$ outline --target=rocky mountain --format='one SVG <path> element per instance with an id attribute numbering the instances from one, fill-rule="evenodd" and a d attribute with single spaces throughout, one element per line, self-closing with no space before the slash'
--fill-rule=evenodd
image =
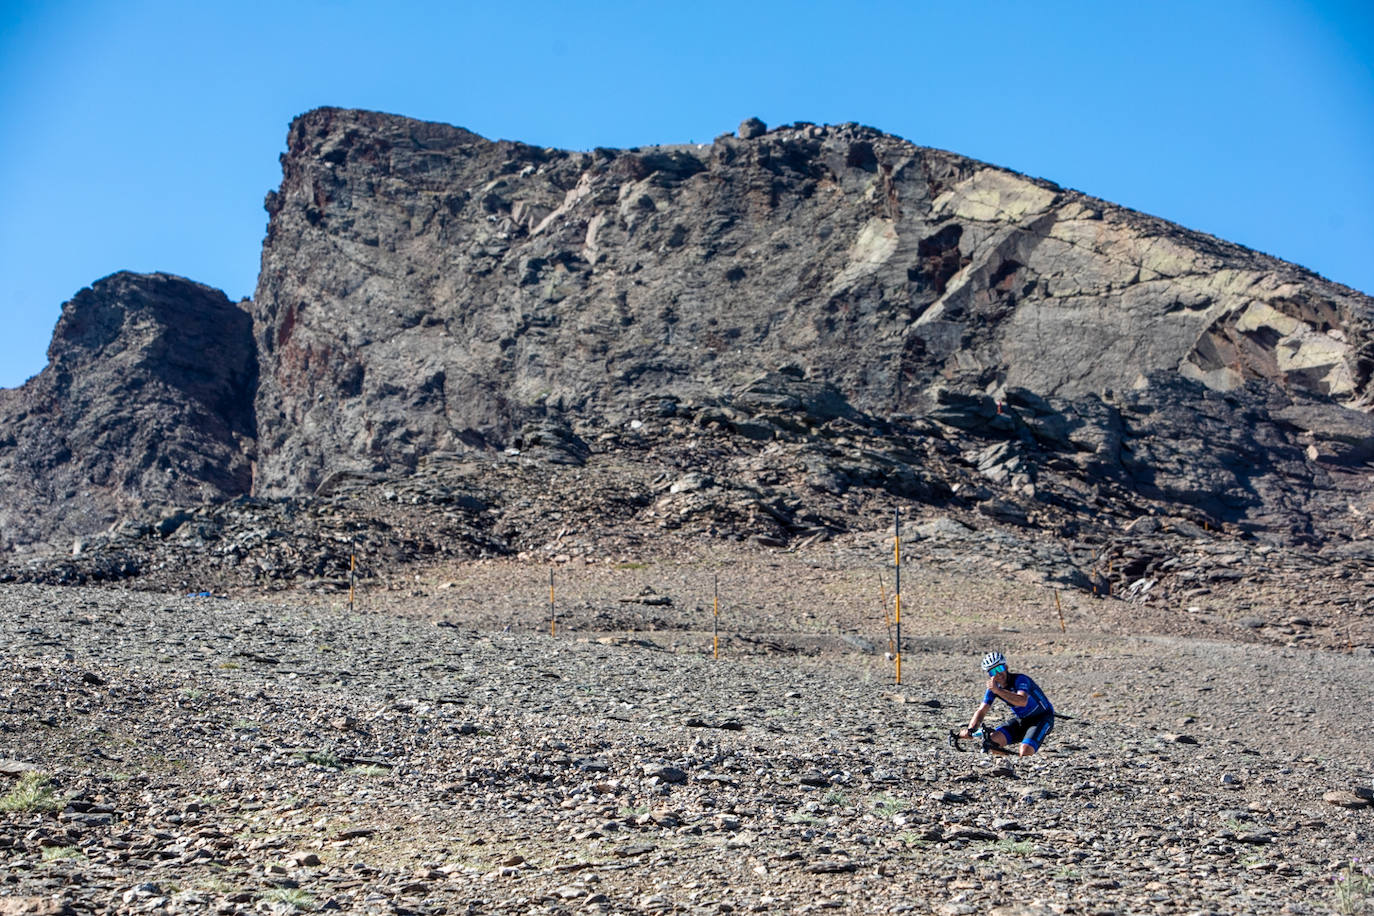
<path id="1" fill-rule="evenodd" d="M 197 285 L 165 276 L 108 278 L 68 303 L 44 374 L 0 399 L 6 545 L 85 538 L 79 557 L 41 555 L 0 575 L 63 582 L 139 577 L 164 585 L 340 583 L 349 540 L 364 545 L 369 576 L 388 564 L 500 555 L 597 555 L 682 535 L 793 547 L 878 529 L 901 504 L 919 516 L 931 559 L 979 556 L 1020 577 L 1159 602 L 1269 582 L 1301 595 L 1316 568 L 1360 585 L 1322 598 L 1330 620 L 1367 600 L 1374 549 L 1374 300 L 1288 263 L 1041 181 L 854 125 L 768 128 L 752 119 L 711 144 L 578 153 L 484 139 L 463 129 L 367 112 L 318 109 L 292 124 L 253 302 L 242 308 Z"/>
<path id="2" fill-rule="evenodd" d="M 249 314 L 217 290 L 172 275 L 119 273 L 98 281 L 65 303 L 49 349 L 46 369 L 18 389 L 0 389 L 0 477 L 6 497 L 0 502 L 0 550 L 46 540 L 65 542 L 101 532 L 114 521 L 157 507 L 214 502 L 249 493 L 255 425 L 253 406 L 257 369 Z"/>
<path id="3" fill-rule="evenodd" d="M 754 119 L 709 145 L 564 153 L 383 114 L 321 108 L 293 123 L 252 303 L 167 274 L 107 276 L 65 303 L 42 374 L 0 398 L 0 733 L 18 735 L 0 761 L 0 913 L 173 912 L 610 913 L 873 912 L 1002 913 L 1360 913 L 1374 909 L 1374 794 L 1361 715 L 1374 697 L 1374 300 L 1288 264 L 1050 184 L 853 125 L 768 128 Z M 996 646 L 1045 687 L 1059 719 L 1034 757 L 999 757 L 951 739 L 983 695 L 979 656 Z M 901 513 L 901 600 L 894 600 L 894 510 Z"/>
<path id="4" fill-rule="evenodd" d="M 420 455 L 470 444 L 504 444 L 527 416 L 547 411 L 622 423 L 646 397 L 702 398 L 767 369 L 790 367 L 835 386 L 859 408 L 882 415 L 928 408 L 936 386 L 996 395 L 1012 386 L 1069 399 L 1125 390 L 1151 370 L 1166 370 L 1226 391 L 1256 378 L 1345 405 L 1369 407 L 1374 357 L 1371 299 L 1275 259 L 1043 182 L 856 126 L 797 125 L 770 131 L 754 120 L 711 144 L 577 153 L 485 140 L 465 130 L 370 113 L 321 108 L 298 119 L 291 128 L 281 188 L 266 200 L 271 217 L 253 313 L 263 370 L 258 398 L 261 494 L 307 493 L 331 470 L 412 468 Z"/>

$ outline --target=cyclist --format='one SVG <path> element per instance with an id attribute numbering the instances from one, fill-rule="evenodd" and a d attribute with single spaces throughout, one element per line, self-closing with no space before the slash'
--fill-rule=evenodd
<path id="1" fill-rule="evenodd" d="M 994 651 L 985 655 L 982 661 L 982 669 L 989 679 L 982 703 L 974 713 L 967 727 L 961 731 L 960 737 L 969 738 L 979 727 L 997 698 L 1009 704 L 1015 719 L 988 734 L 986 738 L 999 748 L 1005 749 L 1009 744 L 1019 743 L 1019 756 L 1033 756 L 1050 733 L 1054 724 L 1054 710 L 1048 699 L 1032 678 L 1025 674 L 1009 672 L 1004 654 Z"/>

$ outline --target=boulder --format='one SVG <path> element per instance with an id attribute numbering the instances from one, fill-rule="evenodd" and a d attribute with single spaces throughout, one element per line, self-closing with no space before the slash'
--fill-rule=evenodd
<path id="1" fill-rule="evenodd" d="M 766 133 L 767 129 L 766 124 L 761 120 L 755 117 L 750 117 L 741 122 L 738 129 L 738 137 L 743 140 L 752 140 L 762 136 Z"/>

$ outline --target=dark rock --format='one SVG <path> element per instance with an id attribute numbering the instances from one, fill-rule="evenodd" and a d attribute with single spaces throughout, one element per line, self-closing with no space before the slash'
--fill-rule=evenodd
<path id="1" fill-rule="evenodd" d="M 1001 521 L 1019 525 L 1027 525 L 1028 519 L 1025 509 L 1010 501 L 1002 499 L 993 499 L 979 504 L 978 511 L 991 518 Z"/>
<path id="2" fill-rule="evenodd" d="M 935 407 L 930 410 L 928 416 L 938 422 L 964 430 L 993 431 L 995 426 L 1001 427 L 1001 431 L 1010 431 L 1012 424 L 1010 416 L 1003 414 L 998 402 L 986 395 L 969 394 L 941 387 L 934 391 Z"/>
<path id="3" fill-rule="evenodd" d="M 822 875 L 831 874 L 845 874 L 855 872 L 858 866 L 854 862 L 847 860 L 827 860 L 818 862 L 809 863 L 802 868 L 806 873 Z"/>
<path id="4" fill-rule="evenodd" d="M 739 126 L 738 133 L 739 138 L 745 140 L 752 140 L 764 135 L 767 130 L 765 123 L 761 120 L 755 117 L 751 117 L 741 122 Z"/>
<path id="5" fill-rule="evenodd" d="M 159 506 L 229 499 L 250 491 L 256 427 L 252 403 L 258 369 L 249 313 L 217 290 L 170 275 L 118 273 L 100 280 L 65 304 L 49 348 L 47 368 L 18 389 L 0 390 L 0 426 L 6 433 L 0 445 L 0 478 L 7 495 L 0 507 L 0 550 L 24 543 L 65 540 L 99 533 L 121 516 L 148 513 L 166 535 L 186 518 L 181 513 L 159 514 Z"/>
<path id="6" fill-rule="evenodd" d="M 677 767 L 665 764 L 649 764 L 644 767 L 645 777 L 656 778 L 666 783 L 675 784 L 684 784 L 688 778 L 687 772 Z"/>
<path id="7" fill-rule="evenodd" d="M 586 443 L 576 435 L 566 423 L 552 418 L 545 418 L 526 425 L 514 441 L 514 445 L 527 459 L 561 465 L 580 466 L 585 464 L 590 451 Z"/>

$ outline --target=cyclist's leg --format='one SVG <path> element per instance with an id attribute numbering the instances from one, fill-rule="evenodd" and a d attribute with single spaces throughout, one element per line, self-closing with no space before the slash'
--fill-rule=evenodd
<path id="1" fill-rule="evenodd" d="M 1001 747 L 1006 748 L 1021 741 L 1025 730 L 1025 724 L 1020 720 L 1014 719 L 991 733 L 991 739 Z"/>
<path id="2" fill-rule="evenodd" d="M 1029 727 L 1022 741 L 1020 752 L 1020 756 L 1030 756 L 1036 753 L 1053 728 L 1054 717 L 1053 714 L 1044 716 Z"/>

